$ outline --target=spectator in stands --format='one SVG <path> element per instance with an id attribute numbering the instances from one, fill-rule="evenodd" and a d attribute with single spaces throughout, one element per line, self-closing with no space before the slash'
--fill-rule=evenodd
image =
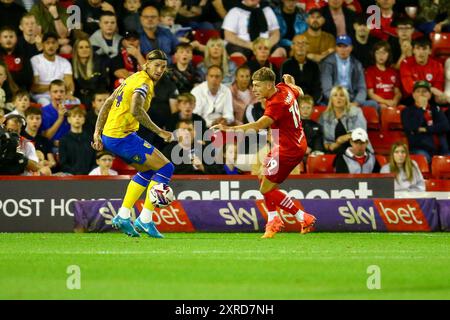
<path id="1" fill-rule="evenodd" d="M 450 58 L 447 58 L 446 62 L 445 63 L 445 93 L 448 101 L 450 101 Z"/>
<path id="2" fill-rule="evenodd" d="M 285 49 L 280 47 L 276 47 L 280 39 L 280 32 L 277 19 L 273 11 L 267 3 L 260 3 L 260 0 L 243 0 L 241 4 L 237 7 L 232 8 L 227 14 L 224 19 L 222 27 L 224 30 L 225 41 L 227 42 L 227 52 L 232 56 L 237 56 L 244 57 L 248 59 L 252 56 L 252 43 L 256 38 L 260 37 L 269 39 L 269 46 L 274 50 L 271 56 L 279 57 L 283 57 L 287 56 Z"/>
<path id="3" fill-rule="evenodd" d="M 25 113 L 26 111 L 30 106 L 30 96 L 28 92 L 29 91 L 22 90 L 18 90 L 20 91 L 17 91 L 13 98 L 12 102 L 14 107 L 14 110 L 10 113 L 13 114 L 17 114 L 22 116 L 25 117 Z"/>
<path id="4" fill-rule="evenodd" d="M 233 8 L 239 6 L 239 5 L 241 1 L 237 0 L 212 0 L 212 5 L 214 9 L 217 14 L 221 19 L 221 20 L 225 18 L 226 14 Z M 168 1 L 172 1 L 170 0 L 165 0 Z M 179 0 L 175 0 L 173 1 L 177 1 Z"/>
<path id="5" fill-rule="evenodd" d="M 343 153 L 349 145 L 349 142 L 351 138 L 351 131 L 357 128 L 362 128 L 366 130 L 367 126 L 366 120 L 361 109 L 351 104 L 348 92 L 345 87 L 339 86 L 335 86 L 331 91 L 327 109 L 321 114 L 319 122 L 323 128 L 324 136 L 324 147 L 327 153 Z"/>
<path id="6" fill-rule="evenodd" d="M 92 46 L 92 49 L 96 55 L 104 59 L 109 61 L 115 57 L 119 54 L 119 47 L 122 36 L 117 33 L 117 16 L 112 12 L 106 11 L 101 14 L 99 24 L 100 29 L 96 31 L 91 35 L 89 39 Z"/>
<path id="7" fill-rule="evenodd" d="M 122 15 L 120 20 L 122 21 L 124 31 L 125 30 L 131 30 L 142 31 L 140 21 L 139 9 L 140 9 L 142 4 L 140 0 L 124 0 L 123 5 L 124 9 L 125 9 Z"/>
<path id="8" fill-rule="evenodd" d="M 4 100 L 3 103 L 3 107 L 10 107 L 4 103 L 10 103 L 11 102 L 14 95 L 19 89 L 17 85 L 14 81 L 11 75 L 8 70 L 7 66 L 3 64 L 4 63 L 0 61 L 0 91 L 4 91 L 0 95 L 1 97 L 2 95 Z M 0 98 L 0 105 L 2 104 Z"/>
<path id="9" fill-rule="evenodd" d="M 69 173 L 74 175 L 87 174 L 93 169 L 95 162 L 95 152 L 91 146 L 91 137 L 87 132 L 82 129 L 85 121 L 86 113 L 84 110 L 78 107 L 74 107 L 68 111 L 67 119 L 70 125 L 70 131 L 65 136 L 61 138 L 59 149 L 61 171 L 65 173 Z"/>
<path id="10" fill-rule="evenodd" d="M 296 85 L 301 87 L 305 94 L 308 94 L 312 96 L 315 102 L 318 102 L 322 94 L 321 90 L 320 73 L 319 67 L 316 62 L 307 58 L 309 50 L 309 41 L 305 35 L 297 35 L 293 38 L 292 45 L 292 57 L 284 62 L 281 68 L 281 75 L 285 74 L 289 74 L 294 77 Z"/>
<path id="11" fill-rule="evenodd" d="M 376 3 L 380 9 L 381 13 L 379 25 L 379 28 L 374 28 L 370 30 L 370 34 L 374 37 L 381 40 L 387 41 L 390 36 L 397 37 L 397 32 L 393 22 L 394 22 L 398 15 L 394 10 L 395 0 L 377 0 Z"/>
<path id="12" fill-rule="evenodd" d="M 68 39 L 69 35 L 69 31 L 66 24 L 67 24 L 68 14 L 66 13 L 66 9 L 59 4 L 59 0 L 38 0 L 33 6 L 29 12 L 36 17 L 36 22 L 41 26 L 43 34 L 50 33 L 57 33 L 57 40 L 60 46 L 60 53 L 70 53 L 71 51 L 70 40 Z"/>
<path id="13" fill-rule="evenodd" d="M 356 16 L 355 12 L 343 6 L 344 0 L 329 0 L 328 5 L 322 8 L 321 10 L 325 23 L 322 29 L 336 37 L 343 35 L 347 35 L 354 39 L 354 33 L 353 26 Z"/>
<path id="14" fill-rule="evenodd" d="M 392 57 L 390 46 L 387 41 L 381 41 L 376 43 L 373 49 L 372 53 L 375 64 L 367 68 L 365 72 L 365 76 L 369 98 L 377 102 L 381 108 L 393 107 L 397 107 L 402 96 L 400 89 L 400 78 L 397 70 L 391 67 Z"/>
<path id="15" fill-rule="evenodd" d="M 187 43 L 181 43 L 176 46 L 175 52 L 175 62 L 170 68 L 168 73 L 171 80 L 176 84 L 177 88 L 180 93 L 189 92 L 193 89 L 194 86 L 202 82 L 202 78 L 201 75 L 192 64 L 193 53 L 193 49 L 191 45 Z"/>
<path id="16" fill-rule="evenodd" d="M 403 60 L 413 55 L 412 48 L 412 36 L 414 32 L 414 23 L 412 19 L 407 17 L 405 18 L 399 18 L 394 21 L 394 25 L 396 26 L 396 31 L 399 37 L 391 36 L 387 39 L 392 49 L 394 68 L 399 69 L 401 64 Z"/>
<path id="17" fill-rule="evenodd" d="M 72 96 L 74 91 L 74 84 L 72 74 L 72 68 L 69 61 L 57 55 L 58 45 L 58 36 L 54 33 L 46 33 L 43 37 L 43 53 L 31 58 L 31 63 L 34 75 L 32 88 L 31 89 L 33 99 L 44 106 L 50 102 L 49 91 L 49 85 L 51 81 L 57 79 L 62 80 L 66 87 L 66 91 L 70 97 Z"/>
<path id="18" fill-rule="evenodd" d="M 230 87 L 232 94 L 233 100 L 233 104 L 234 116 L 236 123 L 241 124 L 243 123 L 245 111 L 248 105 L 258 102 L 252 91 L 251 78 L 251 72 L 249 67 L 245 65 L 241 65 L 236 71 L 236 79 L 234 83 Z"/>
<path id="19" fill-rule="evenodd" d="M 333 87 L 337 85 L 345 87 L 348 91 L 352 104 L 356 106 L 366 104 L 366 85 L 364 77 L 364 71 L 361 63 L 355 58 L 351 54 L 353 48 L 351 38 L 346 35 L 337 37 L 336 42 L 336 53 L 327 57 L 320 65 L 321 71 L 321 81 L 323 98 L 326 102 L 330 97 L 330 93 Z"/>
<path id="20" fill-rule="evenodd" d="M 172 114 L 167 121 L 165 128 L 169 131 L 175 131 L 177 123 L 182 120 L 192 121 L 194 125 L 194 129 L 201 125 L 201 131 L 202 135 L 206 131 L 207 127 L 205 121 L 200 115 L 193 113 L 196 103 L 195 96 L 188 92 L 178 95 L 177 99 L 178 111 Z"/>
<path id="21" fill-rule="evenodd" d="M 22 128 L 26 125 L 25 119 L 20 115 L 14 114 L 10 114 L 5 117 L 4 127 L 8 131 L 16 134 L 20 136 L 18 148 L 18 152 L 22 153 L 28 160 L 25 172 L 24 171 L 23 175 L 51 175 L 51 172 L 48 167 L 43 167 L 39 164 L 39 160 L 37 156 L 35 147 L 32 143 L 23 137 L 21 135 Z"/>
<path id="22" fill-rule="evenodd" d="M 92 170 L 89 174 L 90 175 L 111 176 L 119 175 L 118 174 L 118 172 L 112 169 L 111 169 L 113 162 L 114 158 L 113 154 L 105 150 L 103 150 L 96 153 L 96 163 L 98 166 Z"/>
<path id="23" fill-rule="evenodd" d="M 28 13 L 22 17 L 19 27 L 22 33 L 19 35 L 18 44 L 22 51 L 28 59 L 38 54 L 42 51 L 42 28 L 38 25 L 34 16 Z"/>
<path id="24" fill-rule="evenodd" d="M 14 27 L 16 32 L 19 32 L 18 27 L 20 23 L 20 20 L 27 12 L 24 7 L 18 4 L 14 3 L 14 0 L 0 0 L 0 28 L 5 26 L 9 26 Z"/>
<path id="25" fill-rule="evenodd" d="M 211 22 L 204 21 L 203 16 L 203 10 L 206 6 L 208 4 L 208 0 L 203 0 L 189 1 L 183 0 L 178 13 L 178 19 L 179 23 L 185 26 L 191 27 L 193 29 L 204 29 L 208 30 L 215 29 Z"/>
<path id="26" fill-rule="evenodd" d="M 232 94 L 230 89 L 221 83 L 223 76 L 221 68 L 214 65 L 209 67 L 207 72 L 206 81 L 195 87 L 191 92 L 196 97 L 196 104 L 194 112 L 204 118 L 208 127 L 219 123 L 230 124 L 234 122 L 232 99 Z"/>
<path id="27" fill-rule="evenodd" d="M 397 142 L 392 145 L 390 154 L 389 163 L 386 164 L 381 168 L 380 173 L 395 173 L 394 190 L 397 192 L 410 192 L 425 191 L 425 182 L 422 174 L 416 162 L 410 158 L 408 147 L 407 145 L 401 142 Z"/>
<path id="28" fill-rule="evenodd" d="M 446 134 L 450 129 L 449 123 L 445 115 L 440 109 L 430 102 L 433 88 L 429 82 L 423 80 L 415 82 L 413 89 L 413 95 L 414 103 L 408 106 L 401 113 L 402 124 L 409 144 L 411 154 L 424 154 L 428 161 L 431 162 L 432 156 L 440 154 L 445 155 L 449 153 L 449 149 Z M 439 143 L 439 148 L 434 139 L 436 136 Z"/>
<path id="29" fill-rule="evenodd" d="M 221 163 L 224 164 L 218 164 L 216 168 L 216 174 L 237 175 L 244 173 L 237 167 L 238 146 L 236 142 L 232 143 L 227 143 L 223 145 L 222 152 L 222 159 Z"/>
<path id="30" fill-rule="evenodd" d="M 371 54 L 373 47 L 377 41 L 377 39 L 371 36 L 369 27 L 367 25 L 366 18 L 361 16 L 360 16 L 355 19 L 353 26 L 355 31 L 355 38 L 353 42 L 353 48 L 352 53 L 357 60 L 361 62 L 364 68 L 366 68 L 373 63 Z"/>
<path id="31" fill-rule="evenodd" d="M 270 44 L 268 39 L 262 38 L 258 38 L 252 42 L 252 47 L 253 53 L 255 58 L 247 61 L 247 65 L 250 69 L 252 74 L 258 70 L 263 67 L 267 67 L 271 69 L 275 73 L 276 77 L 276 83 L 280 82 L 280 74 L 278 68 L 269 61 L 270 49 Z"/>
<path id="32" fill-rule="evenodd" d="M 312 114 L 314 105 L 314 101 L 312 97 L 308 95 L 303 96 L 299 97 L 299 105 L 300 113 L 302 121 L 302 125 L 307 141 L 308 146 L 305 155 L 307 156 L 311 154 L 319 154 L 324 153 L 325 149 L 323 143 L 323 131 L 321 125 L 315 121 L 310 118 Z"/>
<path id="33" fill-rule="evenodd" d="M 105 11 L 109 11 L 110 12 L 115 13 L 114 6 L 107 1 L 101 0 L 76 0 L 74 4 L 80 8 L 82 29 L 89 35 L 91 35 L 99 29 L 99 23 L 101 14 Z"/>
<path id="34" fill-rule="evenodd" d="M 301 8 L 297 6 L 298 1 L 294 0 L 282 0 L 280 6 L 275 8 L 274 12 L 277 18 L 280 29 L 280 39 L 279 45 L 283 47 L 288 52 L 292 45 L 292 40 L 295 35 L 302 34 L 307 30 L 308 26 L 306 22 L 306 16 L 305 12 Z"/>
<path id="35" fill-rule="evenodd" d="M 407 98 L 411 96 L 415 82 L 421 80 L 427 80 L 431 85 L 431 92 L 434 96 L 435 102 L 445 104 L 448 102 L 446 96 L 443 91 L 444 89 L 444 72 L 442 63 L 430 57 L 431 53 L 431 41 L 427 38 L 424 37 L 413 41 L 413 56 L 406 59 L 400 64 L 400 74 L 404 97 Z"/>
<path id="36" fill-rule="evenodd" d="M 100 89 L 99 89 L 93 93 L 92 104 L 88 111 L 86 115 L 86 120 L 84 126 L 85 131 L 89 133 L 91 136 L 94 132 L 96 123 L 98 116 L 98 115 L 103 104 L 109 96 L 110 92 L 106 90 Z"/>
<path id="37" fill-rule="evenodd" d="M 429 0 L 419 0 L 418 12 L 416 19 L 417 25 L 417 29 L 422 32 L 426 35 L 428 35 L 432 32 L 437 32 L 437 33 L 450 31 L 450 1 L 446 0 L 437 1 Z"/>
<path id="38" fill-rule="evenodd" d="M 88 39 L 79 39 L 75 41 L 72 60 L 73 76 L 76 90 L 75 94 L 85 106 L 89 106 L 92 100 L 94 92 L 101 89 L 106 90 L 109 86 L 108 70 L 105 68 L 102 69 L 102 64 L 98 61 L 99 57 L 94 55 L 91 45 Z"/>
<path id="39" fill-rule="evenodd" d="M 380 166 L 373 153 L 368 150 L 369 141 L 367 132 L 361 128 L 357 128 L 352 131 L 350 141 L 351 146 L 346 149 L 344 153 L 337 155 L 335 161 L 335 169 L 336 173 L 358 174 L 365 173 L 378 173 L 380 170 Z"/>
<path id="40" fill-rule="evenodd" d="M 332 53 L 334 53 L 336 44 L 335 41 L 335 37 L 331 34 L 322 30 L 322 27 L 325 21 L 320 10 L 315 8 L 314 8 L 309 11 L 307 20 L 308 26 L 307 31 L 303 34 L 307 39 L 309 44 L 307 58 L 319 63 L 328 56 Z"/>
<path id="41" fill-rule="evenodd" d="M 204 59 L 196 68 L 202 73 L 202 79 L 206 78 L 207 69 L 213 65 L 217 65 L 221 67 L 224 75 L 222 82 L 223 84 L 228 86 L 233 83 L 236 70 L 237 66 L 229 57 L 226 51 L 224 42 L 221 38 L 215 37 L 211 37 L 208 41 L 205 48 L 205 55 Z"/>
<path id="42" fill-rule="evenodd" d="M 58 145 L 61 138 L 70 131 L 70 126 L 67 121 L 66 114 L 67 111 L 63 103 L 65 99 L 66 91 L 64 81 L 59 79 L 51 81 L 50 86 L 50 93 L 51 103 L 43 107 L 42 108 L 42 124 L 39 132 L 56 146 Z"/>
<path id="43" fill-rule="evenodd" d="M 168 30 L 159 26 L 159 13 L 157 9 L 153 6 L 147 6 L 141 10 L 140 21 L 143 31 L 140 38 L 141 51 L 144 55 L 154 49 L 160 49 L 164 51 L 166 55 L 171 56 L 174 52 L 176 46 L 179 42 L 177 38 Z"/>
<path id="44" fill-rule="evenodd" d="M 146 62 L 144 55 L 140 52 L 140 40 L 139 33 L 133 30 L 129 30 L 125 32 L 124 37 L 121 42 L 121 46 L 118 55 L 112 59 L 111 64 L 111 69 L 116 79 L 114 87 L 118 87 L 119 83 L 126 78 L 136 72 L 142 70 L 141 66 Z"/>
<path id="45" fill-rule="evenodd" d="M 184 28 L 181 24 L 174 23 L 178 13 L 176 9 L 172 7 L 163 7 L 160 11 L 160 21 L 159 26 L 169 29 L 173 35 L 175 35 L 180 42 L 191 42 L 186 36 L 192 32 L 192 28 L 188 27 Z"/>
<path id="46" fill-rule="evenodd" d="M 26 53 L 17 45 L 18 41 L 16 32 L 12 27 L 5 26 L 0 29 L 0 60 L 3 60 L 16 84 L 23 89 L 29 90 L 31 88 L 32 80 L 32 70 L 31 65 Z"/>
<path id="47" fill-rule="evenodd" d="M 24 130 L 22 130 L 22 136 L 32 142 L 35 147 L 39 160 L 39 164 L 44 167 L 48 167 L 50 170 L 56 167 L 57 163 L 55 159 L 54 155 L 52 151 L 53 147 L 51 142 L 45 137 L 38 133 L 40 127 L 42 123 L 42 112 L 41 108 L 35 107 L 29 107 L 25 112 L 26 126 Z"/>

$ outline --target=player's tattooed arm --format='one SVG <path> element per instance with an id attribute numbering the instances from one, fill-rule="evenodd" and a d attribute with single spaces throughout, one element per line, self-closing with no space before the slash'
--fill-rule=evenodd
<path id="1" fill-rule="evenodd" d="M 131 112 L 137 121 L 142 125 L 148 129 L 155 133 L 167 142 L 171 141 L 173 136 L 171 132 L 166 131 L 162 129 L 153 122 L 150 117 L 147 113 L 144 108 L 145 100 L 144 96 L 139 92 L 135 92 L 132 97 L 131 106 Z"/>
<path id="2" fill-rule="evenodd" d="M 103 129 L 107 119 L 110 110 L 112 106 L 114 100 L 116 96 L 116 91 L 106 99 L 99 112 L 99 114 L 96 122 L 95 131 L 97 133 L 101 133 Z"/>

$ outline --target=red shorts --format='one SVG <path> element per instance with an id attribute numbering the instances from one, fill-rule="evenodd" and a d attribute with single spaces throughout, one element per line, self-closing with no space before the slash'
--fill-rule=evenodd
<path id="1" fill-rule="evenodd" d="M 275 150 L 271 150 L 266 157 L 263 163 L 264 166 L 263 171 L 263 175 L 269 180 L 274 183 L 279 184 L 286 180 L 286 179 L 295 168 L 301 163 L 303 159 L 307 149 L 307 144 L 306 139 L 304 136 L 301 142 L 301 148 L 298 153 L 295 157 L 287 157 Z"/>

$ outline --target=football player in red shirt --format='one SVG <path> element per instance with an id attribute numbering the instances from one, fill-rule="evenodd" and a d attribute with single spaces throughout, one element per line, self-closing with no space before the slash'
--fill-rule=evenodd
<path id="1" fill-rule="evenodd" d="M 299 209 L 290 197 L 279 190 L 278 185 L 284 181 L 292 171 L 302 160 L 307 148 L 306 138 L 303 131 L 297 99 L 304 92 L 296 85 L 293 76 L 286 74 L 282 76 L 285 83 L 275 84 L 275 74 L 270 68 L 264 67 L 254 73 L 252 77 L 253 83 L 253 91 L 259 100 L 265 100 L 266 107 L 264 115 L 256 122 L 230 127 L 219 124 L 210 128 L 225 131 L 257 131 L 271 127 L 273 147 L 265 159 L 259 191 L 263 194 L 268 212 L 268 221 L 263 238 L 272 238 L 283 226 L 283 222 L 277 214 L 276 206 L 294 215 L 302 226 L 301 233 L 307 233 L 311 231 L 316 221 L 315 217 Z"/>

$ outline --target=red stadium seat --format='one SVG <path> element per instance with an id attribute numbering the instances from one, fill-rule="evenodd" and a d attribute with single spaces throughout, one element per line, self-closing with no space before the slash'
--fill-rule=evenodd
<path id="1" fill-rule="evenodd" d="M 429 165 L 425 156 L 420 154 L 411 154 L 410 156 L 411 160 L 413 160 L 417 163 L 419 168 L 423 175 L 425 179 L 429 177 L 430 177 L 430 169 Z"/>
<path id="2" fill-rule="evenodd" d="M 425 181 L 426 191 L 430 192 L 434 191 L 449 192 L 450 190 L 450 180 L 434 179 L 428 179 L 426 180 Z"/>
<path id="3" fill-rule="evenodd" d="M 450 179 L 450 156 L 433 156 L 432 161 L 431 167 L 432 177 L 438 179 Z"/>
<path id="4" fill-rule="evenodd" d="M 430 34 L 432 45 L 432 54 L 435 56 L 450 56 L 450 33 L 434 33 L 434 32 Z"/>
<path id="5" fill-rule="evenodd" d="M 307 173 L 335 173 L 334 162 L 336 155 L 332 154 L 325 154 L 323 155 L 310 155 L 307 159 L 306 169 Z"/>
<path id="6" fill-rule="evenodd" d="M 370 129 L 375 130 L 379 130 L 380 128 L 380 121 L 377 110 L 375 108 L 367 106 L 364 106 L 361 108 L 362 110 L 365 118 L 367 122 L 367 127 L 370 131 Z"/>
<path id="7" fill-rule="evenodd" d="M 388 159 L 384 155 L 376 154 L 375 156 L 378 163 L 379 163 L 380 167 L 381 167 L 388 163 Z"/>
<path id="8" fill-rule="evenodd" d="M 285 57 L 269 57 L 269 62 L 273 64 L 278 70 L 280 70 L 283 63 L 286 59 Z"/>
<path id="9" fill-rule="evenodd" d="M 325 106 L 315 106 L 313 109 L 313 113 L 311 115 L 311 120 L 318 122 L 321 114 L 325 111 L 327 107 Z"/>
<path id="10" fill-rule="evenodd" d="M 43 106 L 41 104 L 33 102 L 30 102 L 30 107 L 42 108 L 41 107 Z"/>
<path id="11" fill-rule="evenodd" d="M 400 141 L 407 144 L 407 139 L 403 132 L 399 131 L 391 131 L 387 132 L 379 131 L 381 132 L 375 131 L 369 131 L 368 133 L 370 141 L 374 149 L 376 154 L 389 155 L 392 144 L 398 141 Z"/>
<path id="12" fill-rule="evenodd" d="M 204 45 L 206 45 L 206 44 L 210 38 L 216 37 L 220 38 L 222 36 L 221 35 L 220 31 L 216 30 L 198 29 L 196 30 L 194 30 L 194 40 L 195 40 Z"/>
<path id="13" fill-rule="evenodd" d="M 401 118 L 401 112 L 404 108 L 404 106 L 393 108 L 392 107 L 384 108 L 381 111 L 381 127 L 383 131 L 394 130 L 402 130 L 403 128 Z"/>
<path id="14" fill-rule="evenodd" d="M 247 62 L 247 59 L 245 57 L 239 56 L 230 56 L 230 60 L 232 60 L 236 65 L 238 67 L 242 65 Z"/>
<path id="15" fill-rule="evenodd" d="M 133 175 L 137 173 L 137 170 L 133 167 L 124 162 L 121 158 L 117 157 L 115 157 L 113 161 L 112 168 L 112 169 L 117 171 L 119 175 Z"/>
<path id="16" fill-rule="evenodd" d="M 199 64 L 204 60 L 204 57 L 201 55 L 193 55 L 192 64 L 195 67 Z"/>

